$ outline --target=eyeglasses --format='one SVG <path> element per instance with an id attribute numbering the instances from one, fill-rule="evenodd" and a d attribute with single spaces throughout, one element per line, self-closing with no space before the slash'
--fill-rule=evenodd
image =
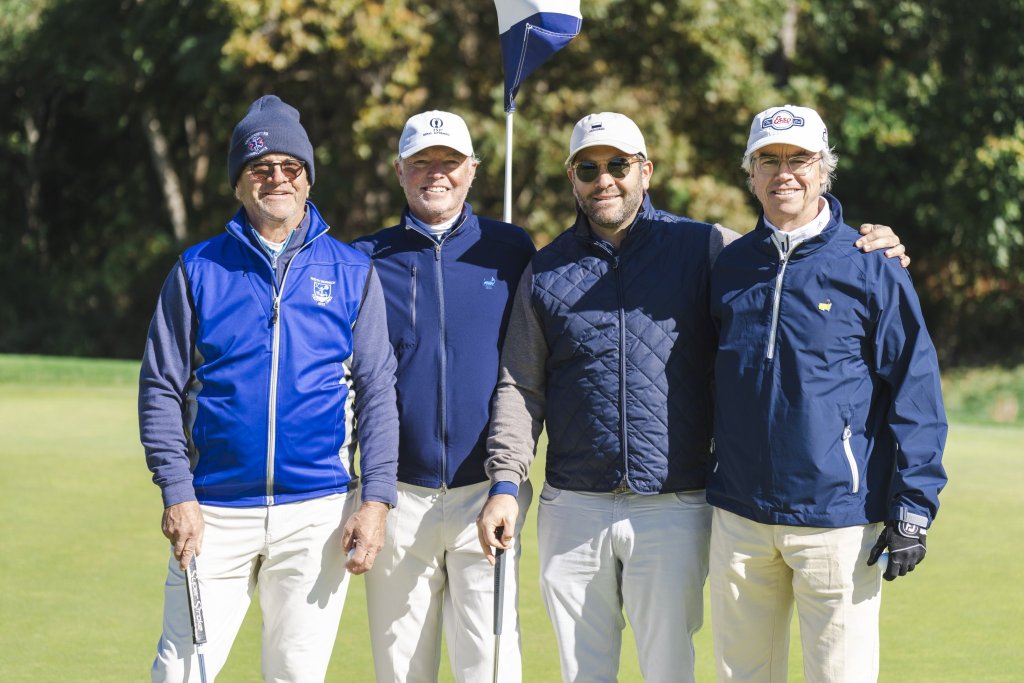
<path id="1" fill-rule="evenodd" d="M 629 157 L 615 157 L 603 165 L 593 161 L 583 161 L 577 162 L 572 165 L 576 178 L 583 182 L 589 183 L 595 181 L 601 173 L 602 166 L 613 178 L 620 179 L 625 178 L 630 172 L 632 164 L 642 162 L 643 158 Z"/>
<path id="2" fill-rule="evenodd" d="M 304 167 L 304 163 L 296 160 L 290 159 L 285 161 L 277 162 L 258 161 L 249 165 L 248 171 L 253 180 L 260 182 L 265 182 L 271 179 L 275 174 L 276 167 L 280 167 L 281 171 L 288 181 L 293 181 L 302 174 Z"/>
<path id="3" fill-rule="evenodd" d="M 822 158 L 817 155 L 796 155 L 786 158 L 773 155 L 760 155 L 754 158 L 755 169 L 764 174 L 777 174 L 785 163 L 791 174 L 803 177 L 812 171 L 815 163 Z"/>

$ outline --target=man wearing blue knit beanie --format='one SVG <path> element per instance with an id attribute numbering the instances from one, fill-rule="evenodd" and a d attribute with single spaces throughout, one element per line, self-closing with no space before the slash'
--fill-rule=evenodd
<path id="1" fill-rule="evenodd" d="M 151 323 L 140 375 L 139 413 L 141 438 L 154 482 L 160 487 L 164 506 L 162 531 L 172 544 L 165 590 L 163 631 L 151 672 L 152 681 L 199 681 L 203 662 L 212 681 L 220 671 L 257 587 L 262 614 L 262 670 L 265 681 L 324 681 L 351 574 L 367 572 L 381 546 L 387 512 L 395 504 L 398 436 L 394 355 L 389 341 L 382 287 L 368 257 L 327 235 L 328 227 L 308 197 L 314 178 L 314 152 L 297 110 L 271 94 L 255 101 L 233 131 L 228 156 L 228 180 L 241 206 L 223 233 L 186 250 L 170 270 Z M 207 639 L 201 660 L 192 641 L 185 572 L 195 558 Z M 360 477 L 355 473 L 356 421 L 359 425 Z"/>

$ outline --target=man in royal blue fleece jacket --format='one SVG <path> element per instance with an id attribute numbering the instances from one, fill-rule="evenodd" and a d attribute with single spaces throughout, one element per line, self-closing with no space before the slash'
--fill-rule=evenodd
<path id="1" fill-rule="evenodd" d="M 273 95 L 258 99 L 234 129 L 228 159 L 229 180 L 242 206 L 220 235 L 185 250 L 164 284 L 150 328 L 140 375 L 140 431 L 148 463 L 164 501 L 163 531 L 173 544 L 166 583 L 163 628 L 151 674 L 153 681 L 197 681 L 200 675 L 191 635 L 183 570 L 196 555 L 208 641 L 204 652 L 211 681 L 222 666 L 257 587 L 263 616 L 262 668 L 265 681 L 324 681 L 350 577 L 369 570 L 381 545 L 387 510 L 396 502 L 397 420 L 394 385 L 395 360 L 387 339 L 386 316 L 380 283 L 368 257 L 326 235 L 328 227 L 308 197 L 314 178 L 313 150 L 296 110 Z M 355 422 L 359 429 L 361 482 L 354 473 Z M 356 511 L 357 485 L 363 502 Z"/>
<path id="2" fill-rule="evenodd" d="M 410 117 L 400 139 L 395 170 L 408 202 L 399 224 L 356 241 L 353 245 L 373 258 L 385 292 L 390 337 L 398 360 L 397 383 L 400 428 L 398 506 L 389 516 L 384 549 L 366 580 L 369 618 L 377 682 L 437 681 L 443 621 L 453 675 L 457 681 L 471 683 L 492 679 L 493 573 L 477 542 L 476 515 L 487 498 L 489 482 L 484 469 L 486 431 L 512 294 L 535 249 L 528 235 L 516 226 L 477 216 L 465 200 L 478 164 L 467 126 L 461 117 L 445 111 L 429 111 Z M 514 546 L 510 552 L 512 567 L 504 597 L 511 632 L 501 642 L 499 681 L 506 683 L 521 681 L 520 644 L 516 609 L 518 554 Z M 528 483 L 519 490 L 520 515 L 524 515 L 533 495 Z"/>

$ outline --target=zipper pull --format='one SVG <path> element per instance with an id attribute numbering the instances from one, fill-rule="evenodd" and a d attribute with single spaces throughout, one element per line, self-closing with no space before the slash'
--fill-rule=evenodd
<path id="1" fill-rule="evenodd" d="M 435 247 L 435 260 L 440 260 L 441 252 L 441 244 L 436 242 Z"/>
<path id="2" fill-rule="evenodd" d="M 271 323 L 271 327 L 277 324 L 279 316 L 280 297 L 279 295 L 275 297 L 273 303 L 273 309 Z"/>
<path id="3" fill-rule="evenodd" d="M 848 441 L 852 436 L 852 431 L 849 425 L 845 425 L 842 437 L 843 441 Z"/>

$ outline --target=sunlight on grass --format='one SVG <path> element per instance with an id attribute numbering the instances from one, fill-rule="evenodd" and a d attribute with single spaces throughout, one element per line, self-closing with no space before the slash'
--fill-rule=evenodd
<path id="1" fill-rule="evenodd" d="M 151 482 L 136 431 L 135 363 L 43 359 L 37 362 L 0 356 L 0 428 L 6 442 L 0 464 L 0 517 L 3 521 L 5 548 L 0 558 L 4 589 L 0 594 L 0 671 L 5 682 L 146 681 L 159 634 L 168 547 L 159 530 L 161 508 L 159 492 Z M 1024 428 L 956 425 L 951 431 L 945 462 L 951 480 L 930 538 L 928 558 L 913 575 L 885 585 L 882 612 L 882 681 L 1017 681 L 1024 661 L 1024 603 L 1018 581 L 1024 550 L 1016 540 L 1024 529 Z M 559 680 L 553 634 L 538 596 L 535 506 L 523 530 L 523 618 L 526 683 L 544 683 Z M 328 681 L 372 681 L 362 579 L 352 582 Z M 250 611 L 220 683 L 259 680 L 259 621 L 256 609 Z M 699 681 L 714 679 L 709 621 L 697 638 Z M 625 634 L 620 682 L 641 681 L 631 635 Z M 800 681 L 799 658 L 793 656 L 790 681 Z M 539 490 L 543 461 L 536 463 L 533 476 Z M 441 681 L 452 681 L 445 661 Z"/>

